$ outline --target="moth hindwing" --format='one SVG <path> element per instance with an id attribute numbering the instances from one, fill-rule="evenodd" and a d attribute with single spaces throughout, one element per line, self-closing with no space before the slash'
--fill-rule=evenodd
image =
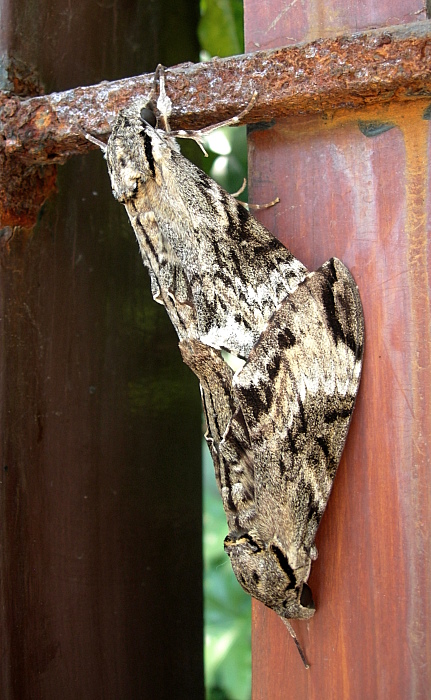
<path id="1" fill-rule="evenodd" d="M 164 305 L 178 335 L 183 358 L 199 379 L 207 425 L 206 435 L 229 528 L 224 545 L 239 583 L 247 592 L 275 611 L 290 628 L 289 618 L 309 619 L 316 611 L 307 582 L 312 561 L 316 557 L 315 536 L 328 499 L 348 431 L 360 379 L 364 332 L 362 308 L 357 287 L 348 269 L 334 257 L 312 273 L 234 199 L 181 154 L 172 132 L 158 128 L 151 104 L 138 101 L 119 113 L 105 152 L 115 198 L 124 203 L 138 241 L 144 263 L 149 269 L 153 298 Z M 242 368 L 234 372 L 225 360 L 225 351 L 242 361 Z"/>

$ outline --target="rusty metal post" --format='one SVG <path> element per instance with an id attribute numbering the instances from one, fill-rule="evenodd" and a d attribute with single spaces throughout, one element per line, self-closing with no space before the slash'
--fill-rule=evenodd
<path id="1" fill-rule="evenodd" d="M 431 321 L 430 304 L 429 181 L 431 94 L 414 103 L 390 103 L 277 121 L 272 129 L 253 131 L 250 138 L 250 174 L 253 202 L 269 201 L 279 195 L 280 205 L 260 213 L 261 220 L 311 269 L 335 254 L 351 268 L 359 286 L 365 310 L 366 344 L 363 379 L 348 442 L 317 540 L 319 558 L 313 567 L 310 583 L 318 609 L 312 621 L 293 623 L 312 667 L 306 672 L 285 629 L 275 615 L 258 603 L 253 604 L 253 700 L 296 698 L 346 698 L 350 700 L 399 698 L 428 699 L 431 685 L 431 571 L 430 550 L 431 508 Z M 385 0 L 379 3 L 357 3 L 354 10 L 342 0 L 309 4 L 246 0 L 246 50 L 261 48 L 379 25 L 425 19 L 423 3 L 418 0 Z"/>

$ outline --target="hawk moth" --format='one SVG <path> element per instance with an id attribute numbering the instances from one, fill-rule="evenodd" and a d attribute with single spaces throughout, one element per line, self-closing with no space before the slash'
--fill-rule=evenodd
<path id="1" fill-rule="evenodd" d="M 206 435 L 229 528 L 224 545 L 239 583 L 248 593 L 270 607 L 282 618 L 299 647 L 289 619 L 309 619 L 315 610 L 308 579 L 312 562 L 317 556 L 314 538 L 328 499 L 348 431 L 360 380 L 364 332 L 363 315 L 358 289 L 348 269 L 334 257 L 312 273 L 238 202 L 181 154 L 175 136 L 199 139 L 203 132 L 170 132 L 168 119 L 171 106 L 164 87 L 164 74 L 160 72 L 160 94 L 156 109 L 151 99 L 138 101 L 121 111 L 111 133 L 105 152 L 114 196 L 125 206 L 136 235 L 144 263 L 149 271 L 153 299 L 164 305 L 178 335 L 182 357 L 199 379 L 207 427 Z M 242 367 L 235 372 L 227 360 L 229 354 L 241 359 Z"/>

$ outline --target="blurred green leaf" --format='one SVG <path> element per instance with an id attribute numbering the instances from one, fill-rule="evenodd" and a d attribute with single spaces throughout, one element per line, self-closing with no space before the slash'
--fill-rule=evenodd
<path id="1" fill-rule="evenodd" d="M 251 599 L 240 587 L 234 575 L 228 558 L 223 549 L 223 540 L 227 533 L 226 519 L 215 480 L 213 465 L 206 443 L 203 450 L 204 512 L 204 606 L 205 628 L 205 667 L 206 693 L 207 700 L 249 700 L 251 693 Z"/>
<path id="2" fill-rule="evenodd" d="M 223 127 L 210 135 L 205 141 L 206 148 L 210 154 L 211 164 L 208 170 L 205 166 L 206 172 L 224 188 L 228 192 L 233 193 L 239 190 L 242 185 L 247 173 L 247 135 L 245 126 L 232 128 Z M 230 147 L 229 153 L 221 153 L 217 152 L 217 143 L 214 137 L 219 137 L 220 134 Z M 247 187 L 238 198 L 242 201 L 247 201 L 248 192 Z"/>
<path id="3" fill-rule="evenodd" d="M 243 5 L 242 0 L 201 0 L 201 17 L 198 28 L 198 35 L 201 48 L 212 56 L 224 57 L 244 52 Z"/>

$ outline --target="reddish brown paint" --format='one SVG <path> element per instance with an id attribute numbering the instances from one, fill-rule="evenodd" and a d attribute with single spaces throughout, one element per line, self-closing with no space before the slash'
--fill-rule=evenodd
<path id="1" fill-rule="evenodd" d="M 293 623 L 312 667 L 304 670 L 294 645 L 276 616 L 259 604 L 253 604 L 253 700 L 346 698 L 350 700 L 400 698 L 426 699 L 431 685 L 431 577 L 429 536 L 431 516 L 430 461 L 431 425 L 431 346 L 429 208 L 429 163 L 431 143 L 427 109 L 431 99 L 409 104 L 391 104 L 349 112 L 287 119 L 269 131 L 253 132 L 250 141 L 250 169 L 254 202 L 269 201 L 278 195 L 281 204 L 259 214 L 262 221 L 284 241 L 299 258 L 313 270 L 331 255 L 337 255 L 351 268 L 360 289 L 365 311 L 366 345 L 362 383 L 348 441 L 317 538 L 319 557 L 312 569 L 310 581 L 318 609 L 312 621 Z M 260 36 L 265 32 L 258 8 L 252 2 L 246 5 L 248 48 L 252 45 L 255 25 Z M 359 127 L 360 122 L 390 124 L 393 128 L 373 137 L 365 137 Z M 398 4 L 398 10 L 405 19 L 418 9 L 408 1 Z M 312 14 L 302 26 L 305 37 L 311 30 Z M 296 23 L 284 28 L 287 36 L 297 31 Z M 276 18 L 282 9 L 272 6 L 271 15 Z"/>

